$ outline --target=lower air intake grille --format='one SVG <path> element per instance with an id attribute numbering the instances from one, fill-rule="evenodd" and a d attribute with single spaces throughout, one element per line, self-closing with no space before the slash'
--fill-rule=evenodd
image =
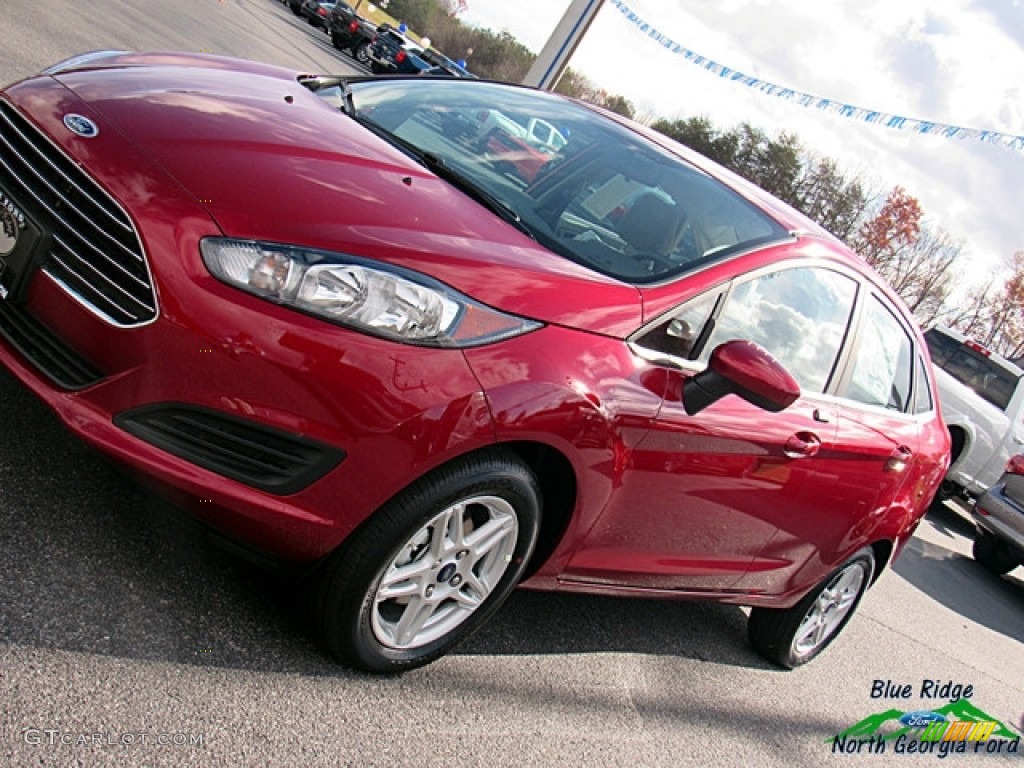
<path id="1" fill-rule="evenodd" d="M 170 453 L 211 471 L 253 487 L 280 495 L 295 493 L 321 477 L 344 459 L 344 452 L 309 439 L 216 411 L 178 404 L 160 404 L 131 410 L 115 417 L 114 422 L 120 428 Z"/>
<path id="2" fill-rule="evenodd" d="M 105 375 L 29 314 L 15 305 L 0 300 L 0 334 L 40 371 L 58 386 L 67 390 L 82 390 L 102 380 Z"/>

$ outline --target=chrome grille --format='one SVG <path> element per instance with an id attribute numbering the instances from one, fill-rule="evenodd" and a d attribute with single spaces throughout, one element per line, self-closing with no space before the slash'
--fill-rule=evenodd
<path id="1" fill-rule="evenodd" d="M 128 216 L 105 191 L 8 103 L 0 101 L 0 185 L 27 207 L 43 231 L 50 250 L 41 268 L 72 296 L 96 314 L 115 325 L 129 327 L 146 323 L 156 317 L 156 301 L 151 279 L 139 238 Z"/>

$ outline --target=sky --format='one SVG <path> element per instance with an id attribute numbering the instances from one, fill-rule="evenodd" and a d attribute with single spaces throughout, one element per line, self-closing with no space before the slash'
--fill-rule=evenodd
<path id="1" fill-rule="evenodd" d="M 741 73 L 804 93 L 894 115 L 1024 137 L 1024 0 L 627 0 L 623 1 L 638 17 L 681 46 Z M 805 149 L 836 161 L 845 175 L 862 177 L 868 189 L 885 194 L 898 184 L 921 202 L 926 227 L 947 232 L 963 248 L 962 271 L 964 283 L 978 285 L 1005 277 L 1014 252 L 1024 251 L 1024 224 L 1017 197 L 1024 192 L 1024 150 L 967 139 L 952 139 L 890 128 L 801 106 L 794 100 L 765 95 L 750 87 L 718 77 L 650 39 L 613 4 L 607 0 L 569 64 L 599 87 L 630 99 L 639 113 L 669 119 L 706 116 L 716 128 L 727 130 L 745 121 L 775 137 L 784 131 L 795 134 Z M 507 31 L 538 53 L 569 6 L 571 0 L 469 0 L 461 21 L 498 32 Z"/>

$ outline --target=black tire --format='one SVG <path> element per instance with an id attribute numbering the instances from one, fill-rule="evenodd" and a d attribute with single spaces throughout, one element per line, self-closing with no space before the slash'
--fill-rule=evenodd
<path id="1" fill-rule="evenodd" d="M 340 44 L 340 39 L 336 32 L 330 30 L 329 33 L 331 38 L 332 46 L 336 49 L 340 51 L 344 51 L 344 46 Z"/>
<path id="2" fill-rule="evenodd" d="M 313 615 L 327 648 L 345 665 L 373 673 L 399 673 L 423 666 L 439 658 L 481 626 L 504 602 L 523 574 L 535 544 L 540 522 L 540 491 L 532 472 L 510 452 L 497 451 L 461 459 L 423 478 L 379 510 L 331 558 L 319 579 Z"/>
<path id="3" fill-rule="evenodd" d="M 875 559 L 871 547 L 859 551 L 822 581 L 794 607 L 782 610 L 757 607 L 752 609 L 748 624 L 749 640 L 754 649 L 768 660 L 790 670 L 810 661 L 822 652 L 841 632 L 853 615 L 872 579 L 875 567 Z"/>
<path id="4" fill-rule="evenodd" d="M 352 55 L 354 59 L 365 66 L 370 66 L 370 61 L 368 49 L 369 45 L 368 41 L 364 40 L 352 48 Z"/>
<path id="5" fill-rule="evenodd" d="M 1018 563 L 1016 559 L 1003 543 L 993 535 L 986 532 L 978 531 L 975 536 L 972 551 L 974 559 L 993 574 L 1001 576 L 1014 569 Z"/>

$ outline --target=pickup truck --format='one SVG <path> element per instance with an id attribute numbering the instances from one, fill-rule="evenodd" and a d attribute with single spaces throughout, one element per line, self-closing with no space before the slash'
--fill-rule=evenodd
<path id="1" fill-rule="evenodd" d="M 995 354 L 951 329 L 935 326 L 925 333 L 936 375 L 941 411 L 952 438 L 952 462 L 940 491 L 940 498 L 962 497 L 968 499 L 976 498 L 998 481 L 1011 455 L 1021 452 L 1024 440 L 1024 371 L 1018 365 Z"/>
<path id="2" fill-rule="evenodd" d="M 497 133 L 505 134 L 525 142 L 535 148 L 548 154 L 555 154 L 568 143 L 567 139 L 556 127 L 546 120 L 534 117 L 515 119 L 497 109 L 481 110 L 451 110 L 442 113 L 442 120 L 445 124 L 445 130 L 453 138 L 476 144 L 481 151 L 486 151 L 490 139 Z"/>
<path id="3" fill-rule="evenodd" d="M 523 141 L 540 150 L 550 153 L 555 153 L 567 144 L 567 140 L 556 127 L 547 121 L 540 118 L 528 118 L 522 124 L 496 109 L 489 109 L 476 116 L 479 122 L 476 128 L 476 138 L 483 149 L 491 135 L 496 132 L 502 132 Z"/>
<path id="4" fill-rule="evenodd" d="M 327 32 L 331 38 L 332 44 L 338 51 L 346 51 L 355 59 L 367 67 L 371 64 L 368 53 L 370 44 L 377 32 L 377 26 L 372 22 L 358 15 L 353 8 L 341 0 L 337 1 L 327 17 Z"/>

